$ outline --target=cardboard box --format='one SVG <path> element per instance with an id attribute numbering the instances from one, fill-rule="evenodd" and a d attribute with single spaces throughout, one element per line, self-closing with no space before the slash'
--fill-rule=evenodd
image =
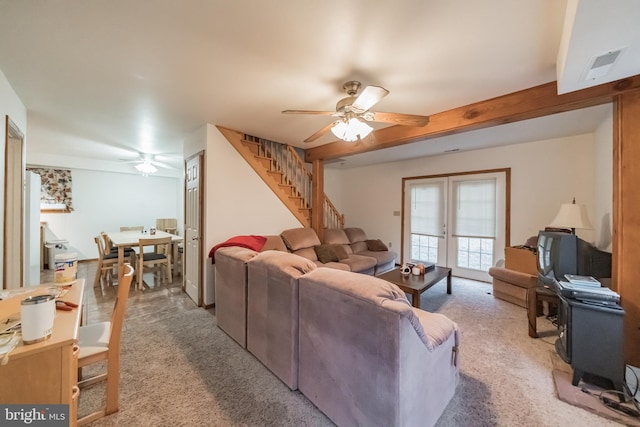
<path id="1" fill-rule="evenodd" d="M 505 247 L 505 268 L 512 270 L 537 276 L 538 273 L 537 268 L 537 263 L 536 254 L 531 250 L 514 247 Z"/>

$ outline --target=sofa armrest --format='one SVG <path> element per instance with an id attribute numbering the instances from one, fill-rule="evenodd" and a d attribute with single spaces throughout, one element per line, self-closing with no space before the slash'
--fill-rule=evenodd
<path id="1" fill-rule="evenodd" d="M 507 283 L 510 283 L 523 288 L 529 288 L 536 287 L 538 281 L 536 276 L 530 274 L 504 268 L 497 267 L 493 267 L 489 269 L 489 274 L 495 279 L 497 279 Z"/>

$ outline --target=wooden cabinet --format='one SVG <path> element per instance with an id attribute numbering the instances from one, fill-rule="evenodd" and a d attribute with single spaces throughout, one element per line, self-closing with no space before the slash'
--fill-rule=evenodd
<path id="1" fill-rule="evenodd" d="M 79 349 L 77 342 L 78 330 L 82 311 L 78 308 L 71 311 L 63 311 L 57 310 L 52 334 L 46 341 L 28 345 L 21 343 L 9 354 L 9 362 L 5 365 L 0 365 L 0 402 L 8 404 L 69 404 L 70 425 L 76 426 L 78 389 L 77 384 L 77 365 Z M 20 311 L 20 301 L 28 296 L 46 293 L 47 285 L 41 286 L 27 293 L 23 293 L 0 302 L 0 319 Z M 84 280 L 80 279 L 69 290 L 63 300 L 74 302 L 81 306 L 83 294 Z"/>

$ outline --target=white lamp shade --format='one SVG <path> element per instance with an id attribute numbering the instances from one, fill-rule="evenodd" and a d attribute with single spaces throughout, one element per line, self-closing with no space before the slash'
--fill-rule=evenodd
<path id="1" fill-rule="evenodd" d="M 555 228 L 587 229 L 592 229 L 592 225 L 587 215 L 585 206 L 571 203 L 562 204 L 559 211 L 554 219 L 549 226 Z"/>
<path id="2" fill-rule="evenodd" d="M 332 133 L 337 137 L 345 141 L 350 142 L 356 141 L 359 139 L 364 139 L 374 129 L 363 121 L 357 118 L 353 117 L 346 122 L 344 121 L 340 121 L 331 128 Z"/>
<path id="3" fill-rule="evenodd" d="M 157 172 L 157 168 L 152 165 L 149 161 L 146 160 L 142 163 L 138 163 L 140 164 L 135 165 L 135 168 L 143 174 L 145 175 L 150 174 Z"/>

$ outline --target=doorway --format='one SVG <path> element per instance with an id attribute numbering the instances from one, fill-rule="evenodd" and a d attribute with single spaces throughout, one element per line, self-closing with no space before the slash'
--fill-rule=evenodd
<path id="1" fill-rule="evenodd" d="M 202 190 L 203 182 L 202 172 L 203 158 L 204 154 L 201 152 L 185 160 L 185 209 L 184 280 L 185 291 L 189 296 L 198 306 L 202 306 L 203 302 L 201 240 L 203 211 L 202 198 Z"/>
<path id="2" fill-rule="evenodd" d="M 24 135 L 7 115 L 6 122 L 4 176 L 4 225 L 3 289 L 13 289 L 21 287 L 24 282 L 24 213 L 23 209 L 24 203 Z"/>
<path id="3" fill-rule="evenodd" d="M 403 262 L 429 262 L 450 268 L 455 276 L 484 281 L 490 281 L 488 271 L 502 255 L 506 246 L 508 231 L 508 193 L 510 172 L 507 168 L 502 170 L 481 171 L 403 179 L 403 217 L 402 254 Z"/>

